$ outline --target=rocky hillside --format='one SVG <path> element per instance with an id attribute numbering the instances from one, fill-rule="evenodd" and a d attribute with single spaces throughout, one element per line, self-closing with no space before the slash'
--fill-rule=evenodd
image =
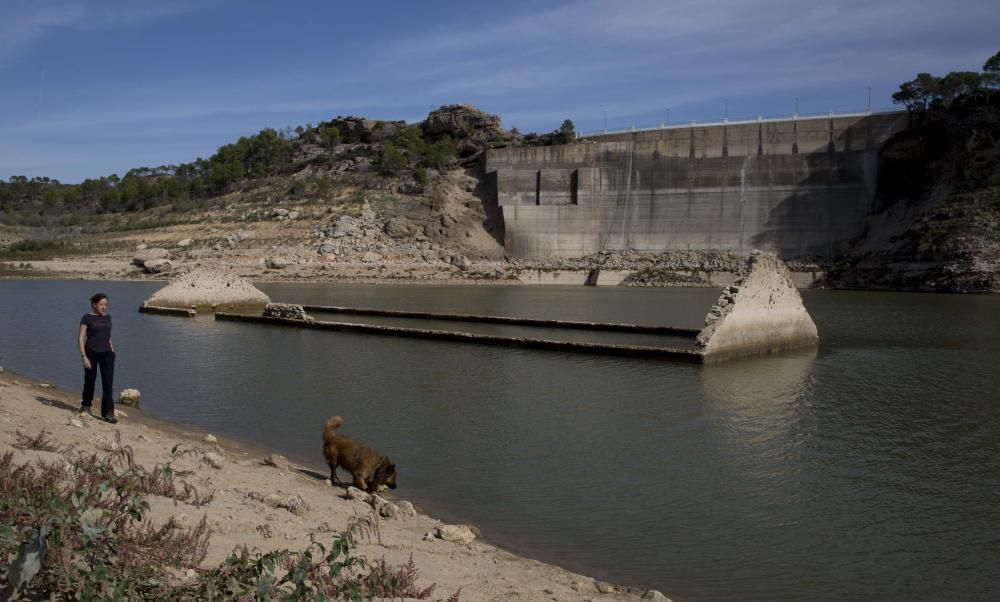
<path id="1" fill-rule="evenodd" d="M 901 133 L 888 143 L 882 152 L 879 187 L 881 210 L 869 219 L 869 233 L 831 271 L 828 282 L 835 287 L 849 288 L 958 292 L 1000 292 L 1000 95 L 985 96 L 981 94 L 957 103 L 948 109 L 941 108 L 915 114 L 913 127 Z"/>
<path id="2" fill-rule="evenodd" d="M 296 266 L 360 277 L 375 277 L 378 271 L 399 272 L 398 268 L 429 273 L 466 272 L 472 260 L 491 262 L 503 257 L 503 247 L 490 233 L 494 229 L 479 198 L 476 158 L 486 148 L 520 142 L 524 137 L 503 129 L 499 118 L 466 105 L 451 105 L 432 112 L 424 122 L 413 124 L 345 116 L 299 131 L 297 137 L 268 138 L 266 148 L 260 144 L 263 135 L 221 148 L 219 154 L 206 162 L 139 171 L 139 185 L 167 190 L 143 208 L 125 197 L 125 179 L 91 181 L 106 188 L 93 198 L 98 208 L 92 215 L 75 208 L 53 207 L 58 202 L 69 203 L 71 187 L 51 181 L 12 181 L 0 210 L 0 243 L 7 249 L 0 258 L 8 269 L 42 259 L 106 258 L 96 276 L 113 278 L 164 275 L 195 263 L 232 265 L 252 275 L 262 270 L 297 272 Z M 164 181 L 190 183 L 191 190 L 223 181 L 223 190 L 205 199 L 185 191 L 177 198 Z M 270 161 L 267 169 L 251 169 L 260 154 L 263 147 Z M 79 184 L 75 199 L 85 207 L 90 188 Z M 234 163 L 237 176 L 228 184 L 224 178 Z M 288 154 L 281 162 L 272 159 L 279 150 Z M 187 175 L 196 168 L 204 172 L 200 179 Z M 137 193 L 140 204 L 153 195 Z M 229 151 L 238 155 L 236 159 L 221 157 Z M 71 214 L 75 220 L 66 224 L 64 215 Z M 10 195 L 16 185 L 24 194 Z"/>

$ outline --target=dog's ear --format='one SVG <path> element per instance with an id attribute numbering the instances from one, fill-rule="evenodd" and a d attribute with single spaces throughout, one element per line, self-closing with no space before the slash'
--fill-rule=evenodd
<path id="1" fill-rule="evenodd" d="M 388 457 L 383 457 L 377 467 L 373 477 L 373 482 L 380 484 L 384 483 L 389 473 L 389 468 L 391 464 Z"/>

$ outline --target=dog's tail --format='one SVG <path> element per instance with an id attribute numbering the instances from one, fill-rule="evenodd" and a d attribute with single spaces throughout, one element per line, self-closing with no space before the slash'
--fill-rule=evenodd
<path id="1" fill-rule="evenodd" d="M 343 425 L 343 419 L 339 416 L 332 416 L 326 423 L 323 430 L 323 437 L 325 441 L 336 435 L 336 429 Z"/>

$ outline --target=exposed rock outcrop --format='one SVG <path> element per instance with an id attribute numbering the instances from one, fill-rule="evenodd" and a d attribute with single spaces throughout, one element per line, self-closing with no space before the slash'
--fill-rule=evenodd
<path id="1" fill-rule="evenodd" d="M 279 256 L 273 256 L 266 259 L 264 263 L 267 269 L 283 269 L 288 266 L 288 261 L 285 257 Z"/>
<path id="2" fill-rule="evenodd" d="M 396 239 L 405 238 L 411 236 L 414 229 L 411 223 L 407 219 L 399 217 L 395 217 L 390 219 L 385 223 L 384 232 L 391 237 Z"/>
<path id="3" fill-rule="evenodd" d="M 354 217 L 345 215 L 338 218 L 325 234 L 331 238 L 341 238 L 347 236 L 353 236 L 361 227 L 361 221 Z"/>
<path id="4" fill-rule="evenodd" d="M 150 274 L 157 274 L 169 271 L 173 266 L 170 260 L 162 258 L 152 259 L 145 261 L 142 267 L 143 272 Z"/>
<path id="5" fill-rule="evenodd" d="M 137 250 L 132 259 L 132 264 L 137 266 L 142 267 L 149 261 L 160 259 L 165 259 L 169 257 L 169 251 L 164 248 L 143 248 Z"/>
<path id="6" fill-rule="evenodd" d="M 144 304 L 163 307 L 186 308 L 194 306 L 201 308 L 220 306 L 263 306 L 270 302 L 270 298 L 254 286 L 247 280 L 222 270 L 207 268 L 198 268 L 178 277 L 152 295 Z"/>
<path id="7" fill-rule="evenodd" d="M 459 139 L 472 138 L 478 138 L 487 139 L 504 134 L 499 117 L 480 110 L 473 106 L 465 104 L 456 104 L 443 106 L 429 114 L 423 126 L 425 134 L 431 137 L 438 137 L 446 135 Z"/>
<path id="8" fill-rule="evenodd" d="M 369 143 L 380 142 L 393 137 L 406 126 L 405 121 L 377 121 L 355 116 L 338 117 L 328 122 L 321 123 L 319 127 L 334 127 L 340 132 L 340 139 L 342 143 Z"/>

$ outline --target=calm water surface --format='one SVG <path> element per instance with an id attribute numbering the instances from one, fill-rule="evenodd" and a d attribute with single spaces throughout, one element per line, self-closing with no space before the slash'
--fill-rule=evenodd
<path id="1" fill-rule="evenodd" d="M 320 469 L 320 425 L 333 413 L 345 417 L 344 433 L 377 446 L 401 466 L 399 495 L 446 519 L 473 523 L 505 547 L 609 580 L 659 589 L 676 600 L 995 599 L 1000 593 L 1000 299 L 991 297 L 806 291 L 804 298 L 821 332 L 820 350 L 707 366 L 327 332 L 137 314 L 136 307 L 160 284 L 0 281 L 0 363 L 12 370 L 75 390 L 82 380 L 73 337 L 90 295 L 98 289 L 110 294 L 118 358 L 116 387 L 141 389 L 146 413 L 277 448 Z M 269 284 L 261 287 L 276 300 L 398 309 L 698 327 L 716 290 Z"/>

